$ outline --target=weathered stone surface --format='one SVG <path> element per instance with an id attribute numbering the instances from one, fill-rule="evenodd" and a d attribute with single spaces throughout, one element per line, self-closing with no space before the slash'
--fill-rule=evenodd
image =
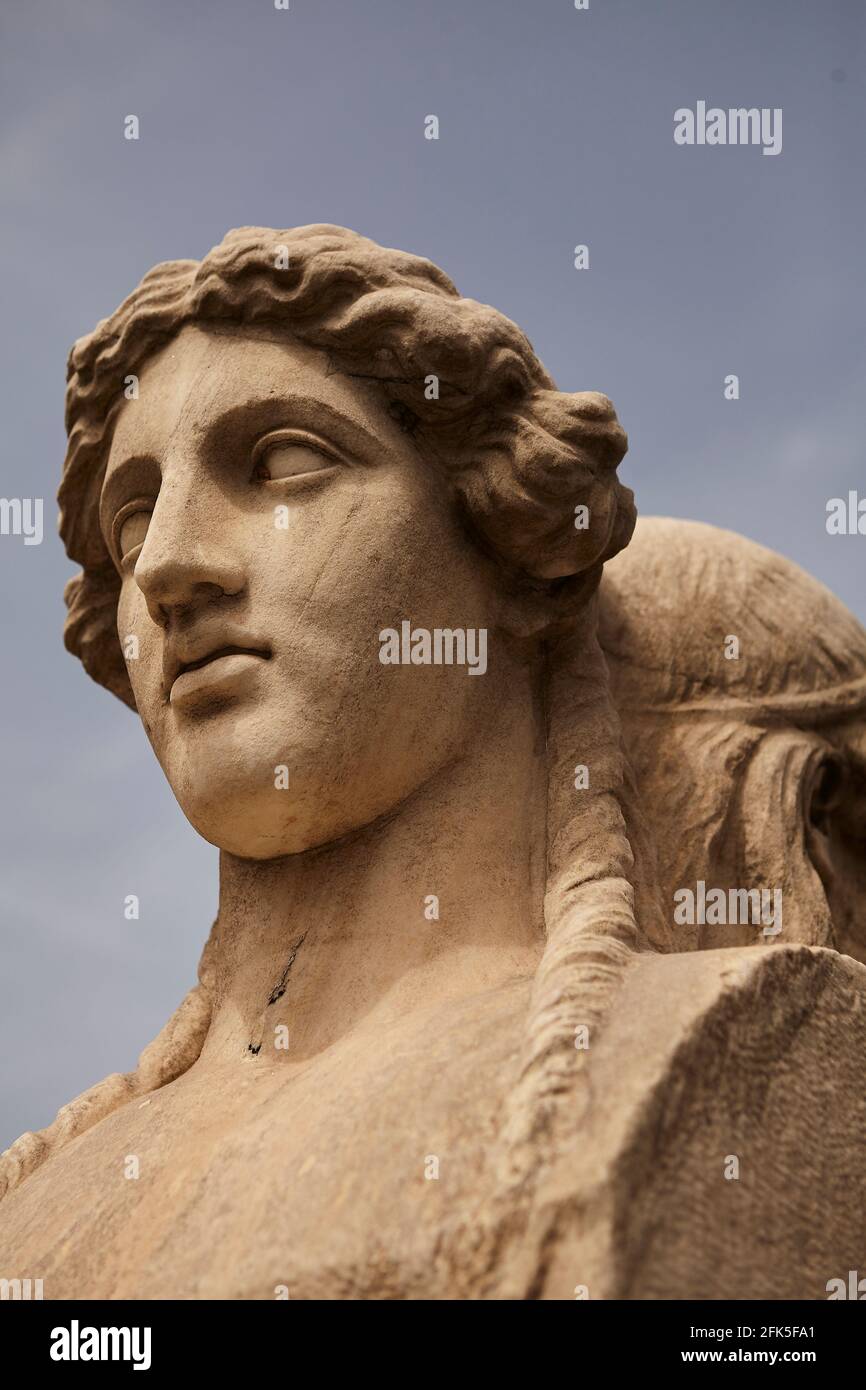
<path id="1" fill-rule="evenodd" d="M 203 261 L 163 264 L 70 355 L 61 534 L 82 572 L 68 583 L 66 642 L 94 678 L 136 710 L 186 817 L 220 852 L 220 907 L 192 990 L 129 1075 L 113 1075 L 69 1103 L 43 1132 L 22 1136 L 0 1159 L 0 1276 L 43 1279 L 45 1298 L 575 1298 L 819 1298 L 863 1258 L 866 744 L 866 635 L 845 609 L 788 563 L 730 534 L 667 520 L 634 526 L 633 498 L 615 474 L 627 442 L 606 396 L 558 391 L 520 330 L 492 308 L 462 298 L 435 266 L 337 227 L 236 230 Z M 781 893 L 774 923 L 708 918 L 699 882 L 720 894 Z"/>

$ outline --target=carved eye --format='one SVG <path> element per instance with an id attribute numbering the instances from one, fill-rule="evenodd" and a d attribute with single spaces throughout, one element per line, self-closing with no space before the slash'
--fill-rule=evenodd
<path id="1" fill-rule="evenodd" d="M 142 544 L 146 536 L 151 515 L 150 511 L 136 510 L 126 514 L 116 527 L 116 543 L 121 560 L 125 560 L 129 553 Z"/>
<path id="2" fill-rule="evenodd" d="M 277 481 L 321 472 L 335 467 L 338 461 L 323 449 L 299 439 L 283 439 L 262 442 L 254 454 L 253 478 L 260 481 Z"/>

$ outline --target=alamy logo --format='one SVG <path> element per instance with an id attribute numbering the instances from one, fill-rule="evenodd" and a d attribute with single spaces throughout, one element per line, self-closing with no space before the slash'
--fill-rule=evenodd
<path id="1" fill-rule="evenodd" d="M 383 629 L 379 634 L 380 649 L 378 658 L 382 664 L 417 665 L 467 665 L 469 675 L 485 674 L 487 667 L 487 629 L 435 629 L 413 628 L 409 620 L 403 620 L 399 634 L 394 628 Z"/>
<path id="2" fill-rule="evenodd" d="M 17 1278 L 9 1279 L 0 1277 L 0 1301 L 11 1300 L 16 1301 L 43 1300 L 43 1279 Z"/>
<path id="3" fill-rule="evenodd" d="M 5 536 L 9 535 L 24 536 L 24 545 L 40 545 L 43 538 L 43 498 L 0 498 L 0 535 Z"/>
<path id="4" fill-rule="evenodd" d="M 151 1364 L 151 1327 L 102 1327 L 88 1326 L 80 1327 L 78 1319 L 73 1319 L 69 1328 L 61 1326 L 52 1329 L 51 1336 L 50 1358 L 57 1361 L 132 1361 L 134 1370 L 148 1370 Z"/>
<path id="5" fill-rule="evenodd" d="M 674 112 L 674 142 L 679 145 L 763 145 L 763 155 L 778 155 L 782 150 L 782 108 L 733 108 L 726 110 L 719 108 L 707 108 L 706 102 L 702 100 L 696 103 L 696 110 L 680 108 Z"/>
<path id="6" fill-rule="evenodd" d="M 849 490 L 847 498 L 830 498 L 826 505 L 827 516 L 826 521 L 826 531 L 832 535 L 866 535 L 866 497 L 861 499 L 856 490 Z"/>
<path id="7" fill-rule="evenodd" d="M 687 888 L 675 890 L 674 922 L 679 925 L 729 925 L 742 924 L 763 925 L 763 936 L 776 936 L 782 931 L 782 889 L 772 889 L 772 912 L 771 907 L 771 889 L 730 889 L 727 893 L 722 888 L 707 889 L 704 880 L 698 880 L 695 891 Z"/>
<path id="8" fill-rule="evenodd" d="M 858 1271 L 849 1270 L 847 1284 L 843 1279 L 838 1277 L 829 1280 L 825 1286 L 828 1294 L 828 1301 L 843 1300 L 866 1301 L 866 1278 L 858 1278 Z"/>

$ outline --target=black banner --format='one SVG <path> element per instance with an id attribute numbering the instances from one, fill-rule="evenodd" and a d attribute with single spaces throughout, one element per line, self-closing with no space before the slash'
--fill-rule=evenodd
<path id="1" fill-rule="evenodd" d="M 7 1300 L 0 1311 L 4 1347 L 25 1369 L 60 1377 L 101 1369 L 155 1373 L 191 1368 L 200 1373 L 225 1371 L 230 1364 L 248 1374 L 281 1365 L 288 1371 L 287 1339 L 311 1337 L 310 1302 L 283 1307 L 283 1302 L 50 1302 Z M 823 1374 L 854 1362 L 862 1348 L 863 1328 L 860 1317 L 831 1301 L 818 1303 L 596 1302 L 578 1300 L 563 1315 L 537 1325 L 528 1311 L 525 1332 L 561 1333 L 570 1340 L 575 1367 L 602 1359 L 609 1373 L 635 1368 L 667 1371 L 676 1367 L 734 1366 L 806 1366 Z M 445 1374 L 453 1374 L 456 1356 L 450 1339 L 443 1339 L 442 1308 L 424 1326 L 436 1328 L 438 1353 L 426 1340 L 422 1367 L 428 1374 L 440 1364 Z M 484 1315 L 470 1330 L 484 1332 L 478 1353 L 495 1361 L 499 1349 Z M 401 1318 L 382 1324 L 365 1317 L 363 1329 L 398 1334 L 408 1328 Z M 501 1332 L 501 1348 L 511 1356 L 515 1326 L 513 1309 Z M 330 1303 L 326 1315 L 321 1304 L 315 1317 L 344 1317 Z M 535 1354 L 546 1361 L 555 1347 L 538 1344 Z M 345 1343 L 355 1357 L 362 1343 Z M 360 1328 L 351 1320 L 353 1338 Z"/>

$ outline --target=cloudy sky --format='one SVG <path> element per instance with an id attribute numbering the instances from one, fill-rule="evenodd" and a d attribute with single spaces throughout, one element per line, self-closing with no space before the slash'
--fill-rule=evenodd
<path id="1" fill-rule="evenodd" d="M 624 470 L 642 511 L 700 519 L 735 529 L 788 555 L 822 579 L 866 620 L 866 538 L 826 535 L 826 500 L 866 486 L 863 449 L 864 7 L 861 0 L 596 0 L 583 12 L 569 0 L 291 0 L 288 12 L 265 0 L 4 0 L 0 22 L 0 215 L 2 302 L 3 495 L 46 498 L 46 536 L 39 547 L 0 535 L 3 779 L 0 837 L 0 1146 L 50 1121 L 58 1106 L 110 1071 L 129 1069 L 188 987 L 216 906 L 217 852 L 197 838 L 176 807 L 133 714 L 92 683 L 61 645 L 63 583 L 72 571 L 55 534 L 55 494 L 64 451 L 62 416 L 66 352 L 160 260 L 202 256 L 232 226 L 335 222 L 435 260 L 466 294 L 497 306 L 521 325 L 563 389 L 600 389 L 612 396 L 632 442 Z M 783 152 L 768 158 L 756 147 L 679 147 L 673 142 L 674 110 L 696 105 L 783 108 Z M 141 896 L 140 921 L 123 919 L 126 894 Z M 573 269 L 575 244 L 590 246 L 590 269 Z M 122 138 L 126 115 L 139 115 L 140 140 Z M 724 400 L 724 377 L 739 376 L 740 400 Z M 440 140 L 424 140 L 427 115 L 439 116 Z"/>

